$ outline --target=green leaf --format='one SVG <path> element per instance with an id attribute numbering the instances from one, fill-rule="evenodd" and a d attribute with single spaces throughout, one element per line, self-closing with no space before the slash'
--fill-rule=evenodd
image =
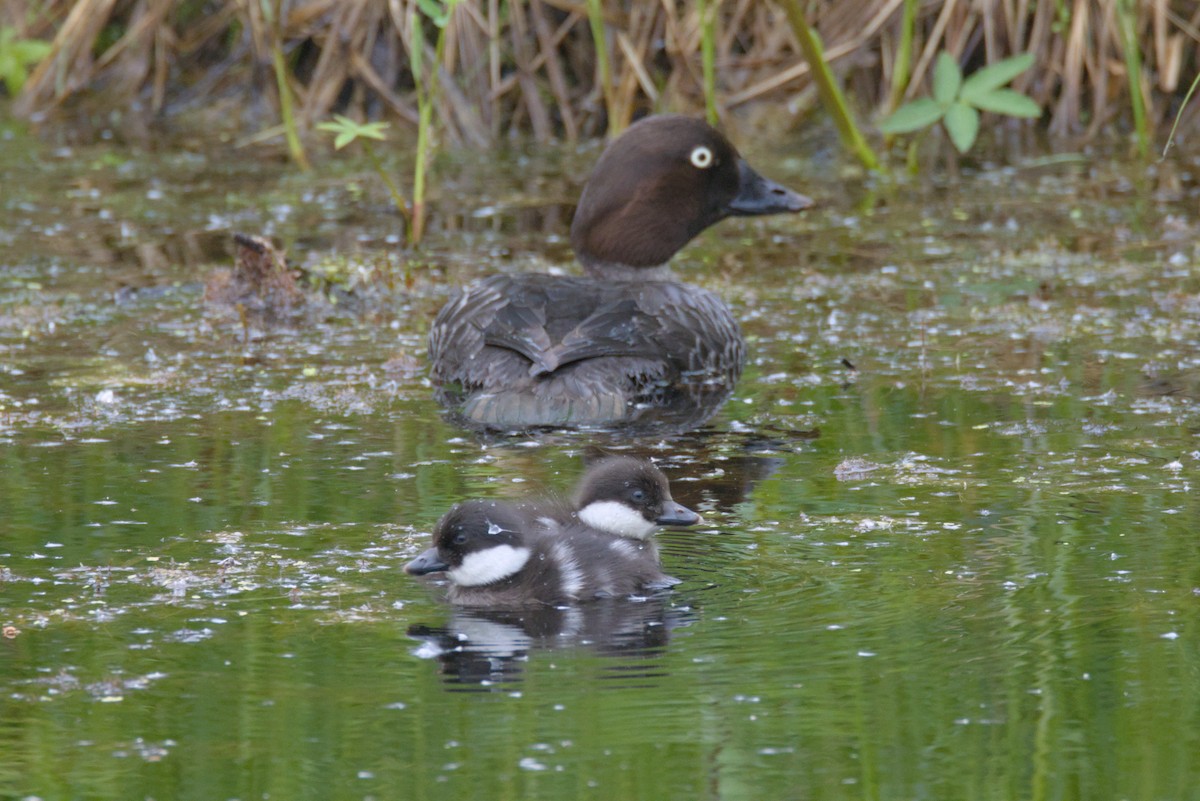
<path id="1" fill-rule="evenodd" d="M 945 111 L 938 103 L 929 98 L 922 98 L 901 106 L 879 124 L 879 129 L 886 134 L 896 134 L 907 133 L 927 127 L 936 123 L 944 115 Z"/>
<path id="2" fill-rule="evenodd" d="M 35 39 L 16 39 L 16 30 L 10 27 L 2 27 L 0 31 L 0 79 L 6 86 L 10 97 L 19 93 L 25 82 L 29 68 L 35 66 L 48 56 L 53 49 L 50 43 Z"/>
<path id="3" fill-rule="evenodd" d="M 978 111 L 964 103 L 956 102 L 945 113 L 943 123 L 956 149 L 961 153 L 967 152 L 975 141 L 978 134 L 980 117 Z"/>
<path id="4" fill-rule="evenodd" d="M 997 89 L 970 100 L 970 104 L 982 111 L 988 111 L 1014 117 L 1037 118 L 1041 116 L 1042 110 L 1034 100 L 1012 89 Z"/>
<path id="5" fill-rule="evenodd" d="M 359 123 L 343 115 L 334 115 L 334 120 L 317 123 L 316 129 L 336 134 L 334 142 L 335 149 L 339 150 L 359 138 L 373 139 L 382 141 L 386 139 L 386 131 L 389 124 L 385 122 Z"/>
<path id="6" fill-rule="evenodd" d="M 357 134 L 359 137 L 372 139 L 382 141 L 386 140 L 386 136 L 385 132 L 389 125 L 387 122 L 373 122 L 358 126 Z"/>
<path id="7" fill-rule="evenodd" d="M 447 9 L 442 3 L 437 0 L 417 0 L 417 4 L 422 13 L 427 17 L 439 28 L 444 28 L 447 23 L 449 15 Z"/>
<path id="8" fill-rule="evenodd" d="M 933 74 L 933 99 L 944 107 L 948 107 L 958 96 L 962 83 L 962 73 L 955 59 L 948 52 L 942 51 L 938 55 Z"/>
<path id="9" fill-rule="evenodd" d="M 1030 68 L 1034 62 L 1034 54 L 1026 53 L 988 65 L 973 73 L 964 81 L 960 94 L 961 99 L 973 103 L 982 95 L 986 95 L 1007 84 L 1020 74 Z"/>
<path id="10" fill-rule="evenodd" d="M 424 51 L 424 33 L 420 14 L 411 14 L 411 37 L 409 57 L 412 76 L 419 90 L 422 86 L 422 79 Z"/>
<path id="11" fill-rule="evenodd" d="M 11 44 L 15 58 L 26 66 L 33 66 L 41 62 L 52 51 L 52 45 L 48 42 L 32 39 L 19 40 Z"/>
<path id="12" fill-rule="evenodd" d="M 324 121 L 317 124 L 317 129 L 323 131 L 338 132 L 348 128 L 356 127 L 356 123 L 343 115 L 335 114 L 333 121 Z"/>
<path id="13" fill-rule="evenodd" d="M 4 51 L 0 50 L 0 78 L 6 86 L 10 96 L 14 96 L 19 92 L 25 77 L 24 68 Z"/>

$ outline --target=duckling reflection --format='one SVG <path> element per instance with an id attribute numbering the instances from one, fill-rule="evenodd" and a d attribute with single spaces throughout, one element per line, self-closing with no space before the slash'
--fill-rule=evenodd
<path id="1" fill-rule="evenodd" d="M 482 690 L 519 681 L 531 656 L 539 651 L 587 648 L 614 661 L 608 677 L 626 682 L 644 683 L 665 675 L 660 661 L 674 630 L 690 624 L 695 616 L 689 609 L 671 607 L 663 597 L 651 597 L 640 603 L 619 599 L 608 599 L 581 605 L 552 607 L 546 606 L 519 610 L 457 609 L 444 625 L 411 625 L 407 634 L 423 643 L 412 652 L 418 657 L 437 661 L 446 684 Z"/>

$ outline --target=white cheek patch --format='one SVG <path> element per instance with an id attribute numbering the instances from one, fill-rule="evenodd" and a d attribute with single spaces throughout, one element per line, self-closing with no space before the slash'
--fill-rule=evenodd
<path id="1" fill-rule="evenodd" d="M 551 549 L 551 556 L 555 564 L 559 567 L 561 574 L 561 591 L 566 597 L 577 598 L 583 585 L 583 575 L 574 551 L 567 543 L 560 541 L 554 543 Z"/>
<path id="2" fill-rule="evenodd" d="M 463 559 L 462 564 L 447 571 L 448 578 L 458 586 L 467 587 L 482 586 L 511 577 L 523 568 L 531 554 L 529 548 L 515 548 L 509 545 L 500 545 L 470 553 Z"/>
<path id="3" fill-rule="evenodd" d="M 627 557 L 634 557 L 638 555 L 640 549 L 638 545 L 632 542 L 627 538 L 613 539 L 609 544 L 610 549 Z"/>
<path id="4" fill-rule="evenodd" d="M 596 501 L 589 504 L 578 512 L 579 519 L 591 527 L 616 535 L 640 540 L 645 539 L 653 533 L 656 527 L 655 523 L 647 520 L 635 510 L 625 504 L 611 501 Z"/>

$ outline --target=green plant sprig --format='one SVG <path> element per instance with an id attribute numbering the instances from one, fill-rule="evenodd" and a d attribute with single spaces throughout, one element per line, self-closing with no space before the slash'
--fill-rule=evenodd
<path id="1" fill-rule="evenodd" d="M 405 221 L 406 231 L 406 239 L 411 239 L 411 212 L 405 199 L 377 156 L 371 141 L 386 141 L 386 131 L 389 126 L 386 122 L 359 123 L 342 115 L 335 115 L 333 120 L 319 123 L 317 129 L 334 135 L 334 148 L 340 150 L 354 142 L 360 142 L 374 170 L 388 188 L 394 205 Z"/>
<path id="2" fill-rule="evenodd" d="M 35 39 L 22 39 L 17 37 L 17 32 L 13 27 L 0 27 L 0 79 L 6 86 L 10 97 L 15 97 L 21 90 L 27 78 L 28 71 L 48 56 L 53 46 L 47 42 Z"/>
<path id="3" fill-rule="evenodd" d="M 300 135 L 298 122 L 295 116 L 293 98 L 289 80 L 290 71 L 283 50 L 283 7 L 282 0 L 262 0 L 261 9 L 271 26 L 270 48 L 272 59 L 272 65 L 276 80 L 281 117 L 289 152 L 293 160 L 302 170 L 307 171 L 311 168 Z"/>
<path id="4" fill-rule="evenodd" d="M 428 164 L 435 148 L 433 111 L 440 91 L 440 71 L 444 56 L 448 30 L 456 7 L 462 0 L 416 0 L 419 11 L 410 6 L 409 24 L 411 35 L 409 51 L 410 67 L 415 82 L 418 108 L 418 136 L 413 181 L 413 199 L 409 224 L 409 244 L 414 247 L 422 241 L 426 220 L 425 187 Z M 428 18 L 437 30 L 432 63 L 427 70 L 424 63 L 425 38 L 422 17 Z"/>
<path id="5" fill-rule="evenodd" d="M 852 112 L 824 55 L 824 50 L 819 36 L 809 23 L 799 0 L 775 0 L 784 12 L 811 72 L 823 105 L 833 119 L 843 145 L 853 153 L 867 170 L 876 171 L 880 170 L 880 163 L 855 121 Z"/>
<path id="6" fill-rule="evenodd" d="M 1034 56 L 1030 52 L 987 65 L 964 79 L 956 60 L 944 51 L 939 54 L 934 68 L 932 97 L 918 99 L 903 105 L 881 122 L 880 129 L 885 134 L 902 134 L 924 129 L 941 121 L 955 147 L 961 153 L 968 152 L 978 137 L 981 110 L 1019 118 L 1038 118 L 1043 112 L 1034 100 L 1005 85 L 1034 65 Z"/>
<path id="7" fill-rule="evenodd" d="M 1178 110 L 1164 146 L 1161 157 L 1165 158 L 1174 141 L 1175 136 L 1177 129 L 1185 111 L 1197 89 L 1200 85 L 1200 74 L 1198 74 L 1193 81 Z"/>

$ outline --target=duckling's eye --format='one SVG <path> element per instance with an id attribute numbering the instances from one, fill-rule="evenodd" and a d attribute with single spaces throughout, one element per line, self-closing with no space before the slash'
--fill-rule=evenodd
<path id="1" fill-rule="evenodd" d="M 689 158 L 694 167 L 705 169 L 711 166 L 714 160 L 713 152 L 707 146 L 699 145 L 692 150 Z"/>
<path id="2" fill-rule="evenodd" d="M 453 539 L 453 543 L 456 545 L 462 545 L 466 543 L 468 539 L 467 533 L 458 533 Z"/>
<path id="3" fill-rule="evenodd" d="M 646 495 L 644 491 L 639 489 L 640 490 L 634 490 L 630 493 L 630 497 L 634 502 L 639 503 L 644 502 Z"/>

